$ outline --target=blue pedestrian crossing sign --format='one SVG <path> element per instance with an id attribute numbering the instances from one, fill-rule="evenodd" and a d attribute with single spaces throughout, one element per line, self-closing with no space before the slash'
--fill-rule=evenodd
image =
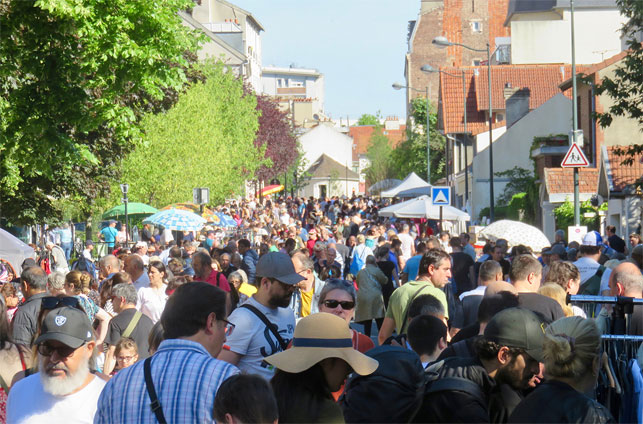
<path id="1" fill-rule="evenodd" d="M 432 186 L 431 191 L 432 205 L 439 206 L 450 205 L 451 201 L 450 200 L 450 187 L 438 187 Z"/>

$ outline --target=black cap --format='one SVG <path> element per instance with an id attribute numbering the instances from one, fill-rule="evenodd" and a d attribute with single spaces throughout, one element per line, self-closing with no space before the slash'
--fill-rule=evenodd
<path id="1" fill-rule="evenodd" d="M 36 339 L 35 344 L 39 344 L 49 340 L 53 340 L 58 341 L 72 348 L 77 348 L 92 340 L 92 329 L 87 314 L 79 309 L 65 306 L 52 310 L 48 313 L 43 321 L 41 329 L 41 335 Z"/>
<path id="2" fill-rule="evenodd" d="M 290 256 L 280 252 L 269 252 L 260 257 L 256 266 L 256 276 L 262 277 L 273 278 L 285 284 L 294 285 L 305 279 L 305 278 L 296 272 Z"/>
<path id="3" fill-rule="evenodd" d="M 524 349 L 528 355 L 539 362 L 543 362 L 543 358 L 542 347 L 544 339 L 544 329 L 545 325 L 534 312 L 523 308 L 508 308 L 498 313 L 490 320 L 485 329 L 484 336 L 487 340 L 495 342 L 503 346 Z"/>

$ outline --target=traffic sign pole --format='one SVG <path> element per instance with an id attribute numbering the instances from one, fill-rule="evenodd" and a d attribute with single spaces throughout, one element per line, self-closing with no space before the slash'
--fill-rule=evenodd
<path id="1" fill-rule="evenodd" d="M 443 222 L 443 206 L 440 206 L 439 210 L 440 228 L 441 231 L 444 231 Z"/>

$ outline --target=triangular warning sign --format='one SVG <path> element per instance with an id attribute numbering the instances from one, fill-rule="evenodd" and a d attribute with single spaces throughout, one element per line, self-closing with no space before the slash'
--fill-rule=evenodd
<path id="1" fill-rule="evenodd" d="M 434 202 L 435 203 L 447 203 L 448 205 L 448 200 L 445 195 L 445 192 L 441 190 L 439 190 L 435 197 Z"/>
<path id="2" fill-rule="evenodd" d="M 572 143 L 566 155 L 561 164 L 561 167 L 586 167 L 590 165 L 584 153 L 576 143 Z"/>

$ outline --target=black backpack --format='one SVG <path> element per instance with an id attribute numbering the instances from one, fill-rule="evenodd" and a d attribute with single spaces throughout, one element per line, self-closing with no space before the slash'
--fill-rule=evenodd
<path id="1" fill-rule="evenodd" d="M 598 295 L 600 290 L 600 286 L 602 277 L 606 269 L 603 265 L 600 265 L 597 270 L 595 274 L 583 283 L 580 287 L 578 291 L 578 295 Z"/>
<path id="2" fill-rule="evenodd" d="M 419 356 L 411 350 L 396 346 L 380 346 L 364 353 L 368 356 L 378 361 L 379 365 L 375 372 L 366 376 L 352 374 L 346 383 L 344 392 L 339 401 L 346 423 L 385 422 L 403 423 L 411 422 L 421 405 L 424 394 L 425 380 L 425 374 Z"/>

